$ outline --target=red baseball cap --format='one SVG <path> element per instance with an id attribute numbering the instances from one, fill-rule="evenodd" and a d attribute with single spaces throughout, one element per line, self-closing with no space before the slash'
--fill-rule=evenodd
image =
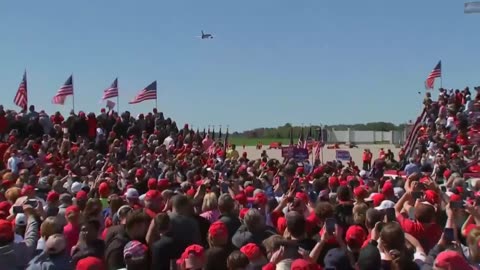
<path id="1" fill-rule="evenodd" d="M 101 182 L 99 186 L 98 191 L 101 197 L 108 197 L 108 196 L 110 192 L 110 188 L 106 182 Z"/>
<path id="2" fill-rule="evenodd" d="M 296 170 L 296 174 L 303 174 L 304 172 L 304 167 L 297 167 Z"/>
<path id="3" fill-rule="evenodd" d="M 217 221 L 210 225 L 208 232 L 211 237 L 216 238 L 228 238 L 228 229 L 224 223 L 220 221 Z"/>
<path id="4" fill-rule="evenodd" d="M 309 199 L 307 194 L 303 192 L 296 192 L 295 197 L 296 198 L 301 200 L 306 204 L 308 203 Z"/>
<path id="5" fill-rule="evenodd" d="M 75 270 L 106 270 L 106 268 L 102 260 L 96 257 L 91 256 L 78 260 Z"/>
<path id="6" fill-rule="evenodd" d="M 353 225 L 348 228 L 345 238 L 347 244 L 350 246 L 354 245 L 355 246 L 361 246 L 366 239 L 367 236 L 365 231 L 361 226 L 357 225 Z"/>
<path id="7" fill-rule="evenodd" d="M 297 259 L 293 261 L 290 267 L 291 270 L 321 270 L 322 268 L 317 264 L 304 259 Z"/>
<path id="8" fill-rule="evenodd" d="M 86 200 L 88 199 L 88 195 L 87 194 L 84 190 L 80 190 L 76 195 L 75 198 L 78 200 Z"/>
<path id="9" fill-rule="evenodd" d="M 333 176 L 331 176 L 330 178 L 329 176 L 328 182 L 330 186 L 334 185 L 338 185 L 339 183 L 339 181 L 337 177 Z"/>
<path id="10" fill-rule="evenodd" d="M 161 196 L 160 192 L 156 190 L 149 190 L 145 195 L 145 199 L 155 199 Z"/>
<path id="11" fill-rule="evenodd" d="M 268 199 L 264 192 L 258 192 L 254 197 L 254 202 L 260 205 L 266 205 L 268 201 Z"/>
<path id="12" fill-rule="evenodd" d="M 382 188 L 382 195 L 383 193 L 386 197 L 390 197 L 394 195 L 394 188 L 392 183 L 390 182 L 385 182 L 385 183 Z"/>
<path id="13" fill-rule="evenodd" d="M 363 198 L 367 197 L 368 193 L 364 186 L 359 186 L 355 188 L 354 189 L 354 193 L 355 197 L 362 198 Z"/>
<path id="14" fill-rule="evenodd" d="M 186 195 L 191 197 L 195 196 L 196 192 L 195 189 L 191 188 L 190 189 L 186 191 Z"/>
<path id="15" fill-rule="evenodd" d="M 14 240 L 14 233 L 13 226 L 11 222 L 6 220 L 0 220 L 0 240 L 4 242 L 9 242 Z"/>
<path id="16" fill-rule="evenodd" d="M 426 190 L 424 194 L 425 195 L 424 197 L 426 201 L 433 205 L 434 205 L 438 202 L 440 197 L 439 196 L 435 191 L 431 190 Z"/>
<path id="17" fill-rule="evenodd" d="M 453 193 L 453 194 L 450 195 L 450 200 L 451 202 L 455 202 L 462 201 L 462 197 L 458 194 Z"/>
<path id="18" fill-rule="evenodd" d="M 30 185 L 25 185 L 22 189 L 21 194 L 23 195 L 21 196 L 26 196 L 31 194 L 34 193 L 34 187 Z"/>
<path id="19" fill-rule="evenodd" d="M 246 195 L 247 196 L 248 196 L 252 195 L 255 190 L 256 189 L 252 186 L 247 186 L 244 190 L 244 191 Z"/>
<path id="20" fill-rule="evenodd" d="M 55 202 L 59 200 L 59 194 L 54 191 L 50 191 L 47 196 L 47 202 Z"/>
<path id="21" fill-rule="evenodd" d="M 384 194 L 381 193 L 377 193 L 372 196 L 373 206 L 376 207 L 380 205 L 383 200 L 385 200 L 385 198 Z"/>
<path id="22" fill-rule="evenodd" d="M 463 255 L 457 252 L 452 250 L 447 250 L 449 251 L 444 251 L 438 254 L 434 264 L 435 267 L 447 269 L 463 269 L 461 270 L 475 269 L 474 267 L 470 265 Z"/>
<path id="23" fill-rule="evenodd" d="M 142 169 L 140 168 L 136 170 L 135 176 L 138 177 L 143 177 L 145 175 L 145 171 Z"/>
<path id="24" fill-rule="evenodd" d="M 244 205 L 244 207 L 247 203 L 247 198 L 245 194 L 245 193 L 242 192 L 236 195 L 235 196 L 235 200 L 242 205 Z"/>
<path id="25" fill-rule="evenodd" d="M 151 178 L 148 180 L 147 187 L 148 185 L 148 189 L 152 190 L 157 189 L 157 179 L 153 178 Z"/>
<path id="26" fill-rule="evenodd" d="M 249 243 L 240 248 L 240 250 L 250 261 L 254 260 L 260 256 L 261 254 L 260 248 L 255 244 L 253 243 Z"/>
<path id="27" fill-rule="evenodd" d="M 75 205 L 73 205 L 68 207 L 67 207 L 65 211 L 65 215 L 67 218 L 70 214 L 74 213 L 78 214 L 80 211 L 79 207 Z"/>
<path id="28" fill-rule="evenodd" d="M 158 179 L 157 186 L 158 190 L 162 191 L 168 189 L 168 188 L 170 185 L 170 183 L 168 179 L 160 179 L 159 181 Z"/>

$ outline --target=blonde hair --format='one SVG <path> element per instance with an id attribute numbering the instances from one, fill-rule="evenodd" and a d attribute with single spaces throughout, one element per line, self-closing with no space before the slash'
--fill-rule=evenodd
<path id="1" fill-rule="evenodd" d="M 355 224 L 365 224 L 366 218 L 366 213 L 368 209 L 369 208 L 367 204 L 363 203 L 357 203 L 353 208 L 353 219 Z"/>
<path id="2" fill-rule="evenodd" d="M 472 229 L 469 233 L 467 237 L 466 242 L 469 248 L 470 252 L 470 259 L 475 262 L 479 262 L 480 260 L 480 249 L 478 245 L 480 240 L 480 228 L 476 228 Z"/>
<path id="3" fill-rule="evenodd" d="M 5 193 L 5 198 L 12 203 L 15 203 L 17 199 L 21 196 L 21 189 L 17 187 L 11 187 L 13 188 L 9 188 Z"/>
<path id="4" fill-rule="evenodd" d="M 211 193 L 207 193 L 204 197 L 202 205 L 202 212 L 204 212 L 214 210 L 218 208 L 218 200 L 216 194 L 213 192 L 209 192 Z"/>
<path id="5" fill-rule="evenodd" d="M 48 239 L 49 236 L 59 233 L 62 233 L 61 227 L 57 224 L 58 220 L 54 217 L 47 217 L 42 223 L 40 227 L 40 234 L 44 239 Z"/>

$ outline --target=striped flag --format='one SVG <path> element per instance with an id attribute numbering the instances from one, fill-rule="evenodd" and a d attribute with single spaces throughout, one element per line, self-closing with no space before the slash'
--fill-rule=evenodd
<path id="1" fill-rule="evenodd" d="M 304 136 L 304 128 L 302 127 L 298 142 L 298 147 L 301 148 L 305 148 L 305 144 L 306 142 Z"/>
<path id="2" fill-rule="evenodd" d="M 316 142 L 315 143 L 313 149 L 314 156 L 314 160 L 320 160 L 320 153 L 322 146 L 321 147 L 321 143 L 322 142 L 318 141 Z"/>
<path id="3" fill-rule="evenodd" d="M 73 75 L 71 75 L 64 84 L 60 88 L 57 92 L 57 94 L 53 97 L 52 102 L 54 104 L 56 104 L 63 105 L 65 101 L 67 96 L 72 95 L 74 95 L 73 82 Z"/>
<path id="4" fill-rule="evenodd" d="M 426 121 L 427 117 L 427 109 L 424 107 L 423 111 L 417 119 L 413 126 L 405 143 L 404 147 L 405 153 L 405 157 L 408 158 L 412 155 L 414 151 L 417 144 L 421 128 L 423 123 Z"/>
<path id="5" fill-rule="evenodd" d="M 438 62 L 438 63 L 428 76 L 425 82 L 425 88 L 428 89 L 432 89 L 434 88 L 434 84 L 435 78 L 438 78 L 442 76 L 441 71 L 441 61 Z"/>
<path id="6" fill-rule="evenodd" d="M 156 100 L 157 98 L 157 82 L 155 81 L 153 82 L 145 88 L 141 90 L 133 100 L 128 103 L 130 104 L 135 104 L 148 100 Z"/>
<path id="7" fill-rule="evenodd" d="M 118 78 L 116 78 L 109 88 L 105 89 L 104 91 L 103 100 L 110 98 L 117 97 L 118 97 L 119 93 L 118 88 Z"/>
<path id="8" fill-rule="evenodd" d="M 24 110 L 26 110 L 28 105 L 28 101 L 27 82 L 27 77 L 26 72 L 25 70 L 23 77 L 23 78 L 19 86 L 16 94 L 14 98 L 14 104 L 20 107 Z"/>

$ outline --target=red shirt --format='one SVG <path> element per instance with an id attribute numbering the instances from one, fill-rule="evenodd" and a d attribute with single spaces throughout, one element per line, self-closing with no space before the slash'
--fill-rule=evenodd
<path id="1" fill-rule="evenodd" d="M 439 225 L 435 223 L 426 225 L 417 221 L 413 221 L 404 215 L 401 214 L 397 215 L 397 220 L 405 232 L 410 234 L 418 240 L 428 255 L 429 250 L 434 247 L 440 238 L 442 234 L 442 229 Z"/>
<path id="2" fill-rule="evenodd" d="M 70 255 L 72 247 L 76 245 L 79 239 L 80 227 L 75 225 L 75 226 L 70 223 L 69 223 L 65 226 L 64 227 L 64 234 L 66 241 L 66 250 Z"/>

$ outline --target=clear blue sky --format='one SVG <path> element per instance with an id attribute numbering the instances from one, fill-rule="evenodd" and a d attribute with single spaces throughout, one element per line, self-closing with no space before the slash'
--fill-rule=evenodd
<path id="1" fill-rule="evenodd" d="M 451 88 L 480 85 L 479 36 L 480 15 L 463 15 L 463 1 L 414 0 L 402 1 L 369 0 L 365 1 L 272 0 L 216 1 L 103 0 L 99 1 L 33 1 L 0 1 L 0 77 L 1 103 L 10 107 L 24 69 L 28 71 L 30 103 L 51 112 L 58 110 L 66 114 L 71 108 L 71 98 L 62 106 L 51 105 L 51 98 L 70 74 L 74 74 L 76 109 L 98 112 L 103 89 L 109 86 L 115 77 L 119 77 L 121 111 L 127 109 L 135 114 L 152 110 L 154 102 L 131 105 L 126 104 L 138 91 L 154 80 L 158 81 L 158 108 L 181 124 L 186 122 L 202 128 L 210 124 L 229 124 L 232 131 L 287 123 L 324 124 L 378 121 L 404 122 L 416 117 L 420 110 L 421 98 L 416 92 L 423 89 L 423 82 L 438 60 L 443 60 L 444 86 Z M 202 29 L 217 35 L 212 41 L 195 39 Z"/>

